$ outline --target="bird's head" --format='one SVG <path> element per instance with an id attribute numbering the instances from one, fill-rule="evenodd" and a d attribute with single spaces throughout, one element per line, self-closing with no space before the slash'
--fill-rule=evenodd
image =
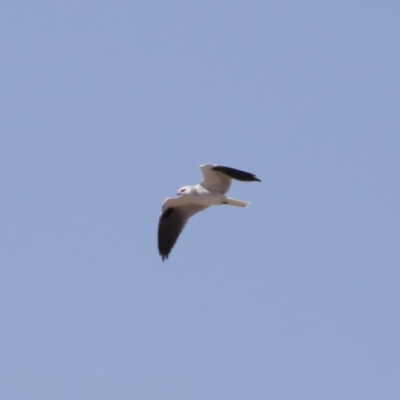
<path id="1" fill-rule="evenodd" d="M 191 193 L 191 188 L 187 186 L 180 188 L 178 191 L 177 195 L 182 196 L 187 195 Z"/>

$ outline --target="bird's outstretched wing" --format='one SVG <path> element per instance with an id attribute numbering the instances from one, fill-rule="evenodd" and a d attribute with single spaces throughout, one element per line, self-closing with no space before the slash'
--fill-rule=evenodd
<path id="1" fill-rule="evenodd" d="M 158 249 L 163 261 L 167 259 L 178 238 L 186 224 L 189 218 L 195 214 L 208 208 L 207 206 L 201 206 L 189 202 L 183 197 L 177 197 L 173 198 L 167 198 L 164 203 L 161 215 L 159 219 L 158 234 Z"/>
<path id="2" fill-rule="evenodd" d="M 204 178 L 201 184 L 204 187 L 209 190 L 217 190 L 223 193 L 223 194 L 227 193 L 231 185 L 232 179 L 249 182 L 253 181 L 257 181 L 262 182 L 255 175 L 247 172 L 232 168 L 223 166 L 215 165 L 201 165 L 200 168 L 203 174 Z"/>

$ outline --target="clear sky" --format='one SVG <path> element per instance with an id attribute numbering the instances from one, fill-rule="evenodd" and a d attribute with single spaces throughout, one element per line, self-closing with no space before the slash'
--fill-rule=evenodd
<path id="1" fill-rule="evenodd" d="M 1 53 L 0 128 L 0 398 L 5 400 L 138 399 L 241 400 L 245 399 L 300 400 L 396 400 L 400 398 L 400 183 L 400 3 L 396 1 L 24 1 L 3 2 L 0 12 Z M 161 261 L 156 244 L 158 218 L 164 198 L 175 195 L 179 187 L 201 181 L 200 164 L 216 163 L 256 173 L 263 183 L 233 183 L 230 196 L 253 202 L 249 208 L 215 207 L 192 218 L 166 263 Z"/>

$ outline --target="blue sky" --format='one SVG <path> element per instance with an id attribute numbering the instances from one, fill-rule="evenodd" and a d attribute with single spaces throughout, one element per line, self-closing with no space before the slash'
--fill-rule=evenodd
<path id="1" fill-rule="evenodd" d="M 0 334 L 1 399 L 209 399 L 340 400 L 400 399 L 399 244 L 400 100 L 399 3 L 394 1 L 315 2 L 209 1 L 200 2 L 106 1 L 33 2 L 17 1 L 1 5 L 0 178 L 0 308 L 2 319 Z M 166 263 L 161 261 L 156 246 L 157 224 L 162 202 L 184 185 L 200 182 L 199 164 L 216 163 L 250 171 L 262 179 L 262 183 L 234 183 L 230 195 L 253 203 L 247 208 L 216 207 L 192 218 Z"/>

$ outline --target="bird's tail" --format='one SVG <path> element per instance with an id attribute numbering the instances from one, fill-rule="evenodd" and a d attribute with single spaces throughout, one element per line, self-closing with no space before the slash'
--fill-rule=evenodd
<path id="1" fill-rule="evenodd" d="M 250 203 L 251 202 L 242 201 L 235 199 L 227 197 L 227 199 L 226 197 L 228 203 L 226 203 L 233 206 L 242 207 L 247 207 Z"/>

